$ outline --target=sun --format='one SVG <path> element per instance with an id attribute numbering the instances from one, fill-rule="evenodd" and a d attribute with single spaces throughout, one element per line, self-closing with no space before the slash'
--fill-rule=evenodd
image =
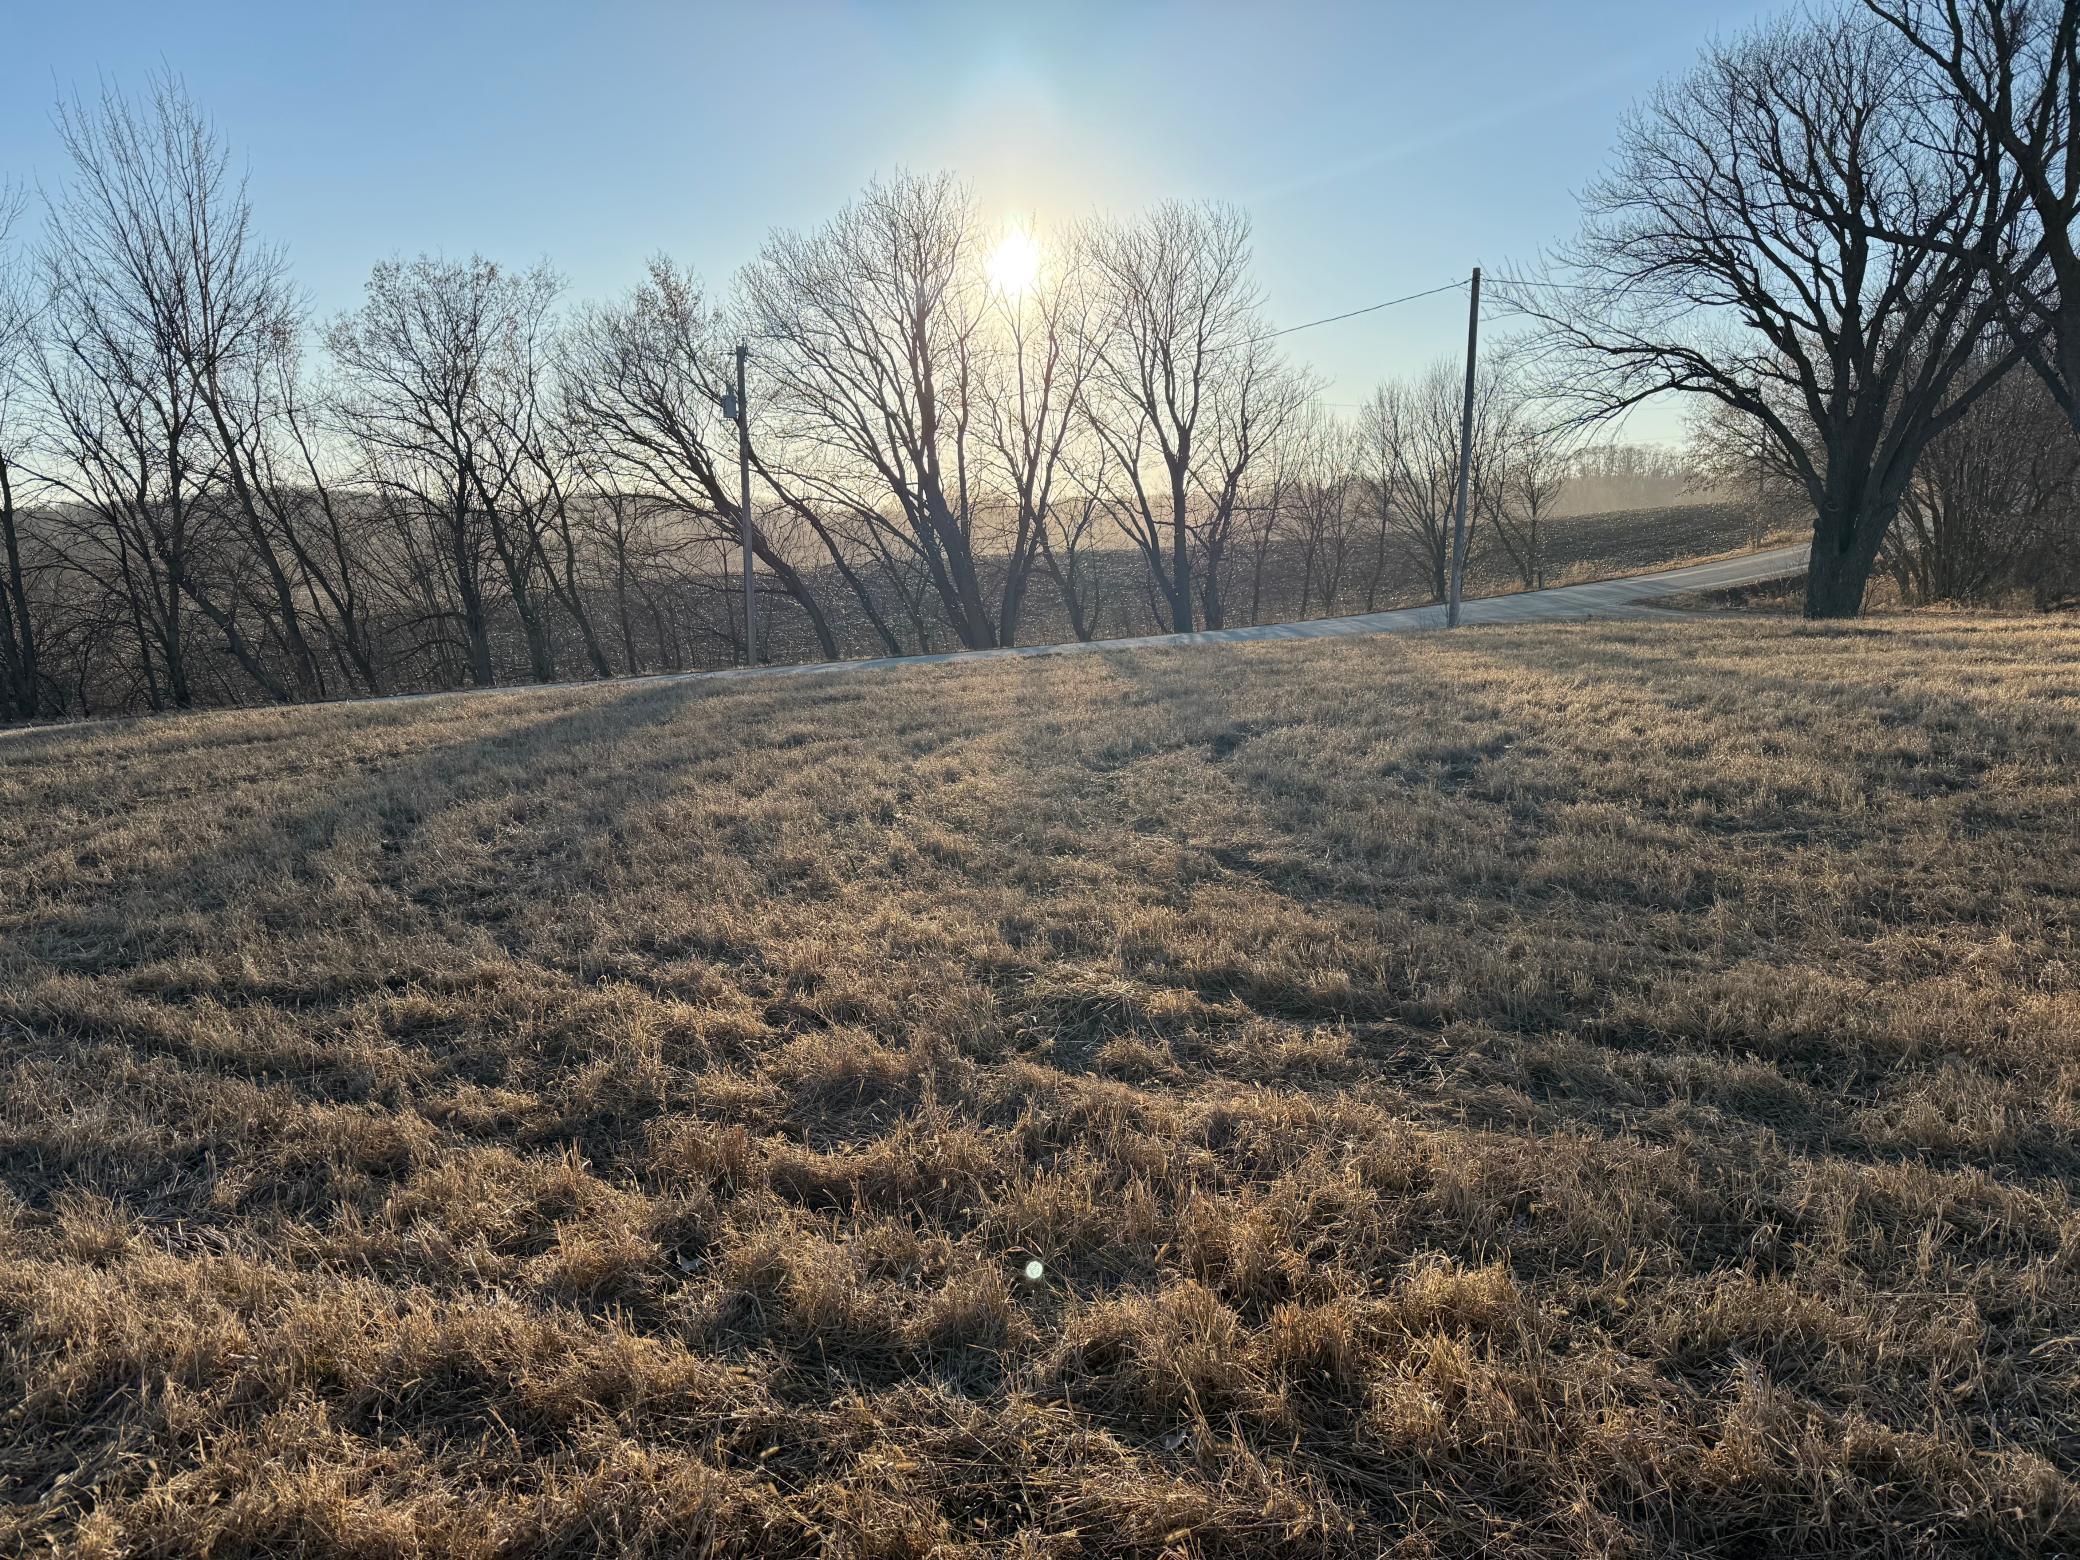
<path id="1" fill-rule="evenodd" d="M 1027 292 L 1038 279 L 1042 253 L 1034 239 L 1022 229 L 1012 227 L 999 241 L 986 262 L 986 271 L 990 283 L 1006 296 L 1015 297 Z"/>

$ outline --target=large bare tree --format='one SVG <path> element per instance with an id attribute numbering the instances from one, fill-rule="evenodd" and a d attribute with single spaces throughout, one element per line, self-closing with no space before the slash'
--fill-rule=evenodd
<path id="1" fill-rule="evenodd" d="M 291 696 L 260 654 L 244 576 L 246 559 L 228 536 L 223 508 L 213 500 L 220 452 L 209 434 L 193 381 L 168 333 L 135 308 L 122 276 L 97 265 L 62 218 L 52 221 L 43 247 L 44 296 L 35 373 L 44 422 L 42 474 L 52 492 L 53 536 L 68 568 L 92 586 L 127 627 L 136 653 L 134 684 L 149 708 L 186 708 L 198 700 L 192 609 L 217 628 L 232 656 L 269 699 Z"/>
<path id="2" fill-rule="evenodd" d="M 294 691 L 308 698 L 324 691 L 319 659 L 305 622 L 307 594 L 257 489 L 256 454 L 265 433 L 251 418 L 267 409 L 240 390 L 270 382 L 267 367 L 282 338 L 296 329 L 296 305 L 281 250 L 257 238 L 244 180 L 234 176 L 225 142 L 176 77 L 159 76 L 141 103 L 109 89 L 92 105 L 61 101 L 55 119 L 71 168 L 66 189 L 51 211 L 54 240 L 64 247 L 68 288 L 92 294 L 107 331 L 147 346 L 183 384 L 166 390 L 193 403 L 195 433 L 210 446 L 208 477 L 236 524 L 259 587 L 270 636 L 281 642 Z M 221 607 L 205 601 L 203 610 L 216 617 Z"/>
<path id="3" fill-rule="evenodd" d="M 1610 414 L 1667 391 L 1711 396 L 1761 425 L 1800 479 L 1815 512 L 1805 612 L 1819 618 L 1853 615 L 1923 448 L 2006 368 L 1983 350 L 2007 308 L 1991 279 L 2029 247 L 2019 188 L 1965 153 L 1975 134 L 1934 91 L 1915 51 L 1891 29 L 1854 13 L 1797 16 L 1709 47 L 1693 72 L 1665 86 L 1625 121 L 1614 166 L 1587 192 L 1582 234 L 1560 254 L 1570 285 L 1521 288 L 1519 306 L 1544 324 L 1547 349 L 1574 370 L 1570 388 Z M 1891 235 L 1912 233 L 1929 241 L 1903 244 Z"/>

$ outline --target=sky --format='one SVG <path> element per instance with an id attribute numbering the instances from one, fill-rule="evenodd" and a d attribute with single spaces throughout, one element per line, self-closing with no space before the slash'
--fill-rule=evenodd
<path id="1" fill-rule="evenodd" d="M 989 220 L 1047 226 L 1095 213 L 1125 216 L 1166 197 L 1238 203 L 1254 218 L 1257 271 L 1273 325 L 1292 325 L 1528 260 L 1573 229 L 1576 194 L 1606 159 L 1623 107 L 1693 60 L 1702 42 L 1780 9 L 1781 0 L 1386 0 L 1340 3 L 1031 0 L 1015 5 L 899 3 L 895 0 L 737 0 L 736 4 L 339 0 L 329 3 L 71 3 L 24 5 L 9 24 L 10 90 L 0 94 L 0 177 L 55 188 L 64 172 L 50 117 L 54 100 L 175 71 L 245 161 L 259 226 L 283 244 L 320 320 L 354 306 L 373 262 L 430 251 L 556 266 L 578 296 L 609 296 L 633 284 L 646 257 L 664 251 L 721 287 L 774 229 L 814 227 L 876 174 L 951 169 L 969 180 Z M 1378 381 L 1464 351 L 1464 294 L 1450 293 L 1290 337 L 1288 347 L 1322 376 L 1331 403 L 1360 402 Z M 1649 408 L 1631 436 L 1673 438 L 1681 418 Z"/>

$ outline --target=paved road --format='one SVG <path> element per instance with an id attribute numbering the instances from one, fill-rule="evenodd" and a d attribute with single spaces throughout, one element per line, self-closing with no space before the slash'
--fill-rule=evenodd
<path id="1" fill-rule="evenodd" d="M 1467 601 L 1462 604 L 1462 625 L 1580 622 L 1598 618 L 1676 618 L 1688 615 L 1654 604 L 1674 596 L 1768 582 L 1804 572 L 1809 549 L 1802 543 L 1659 572 Z M 714 678 L 788 676 L 1018 657 L 1117 652 L 1142 648 L 1229 644 L 1437 630 L 1445 627 L 1445 607 L 1435 605 L 1350 616 L 1201 632 L 826 663 L 792 664 L 675 675 Z"/>
<path id="2" fill-rule="evenodd" d="M 1658 599 L 1765 582 L 1804 572 L 1808 556 L 1805 543 L 1665 571 L 1464 602 L 1462 625 L 1587 621 L 1594 618 L 1675 618 L 1687 615 L 1654 605 Z M 1443 606 L 1426 606 L 1361 615 L 1201 632 L 923 655 L 662 674 L 625 681 L 658 682 L 849 673 L 904 666 L 1022 657 L 1091 653 L 1107 654 L 1143 648 L 1231 644 L 1435 630 L 1446 626 Z M 551 684 L 456 690 L 389 696 L 379 702 L 400 702 L 580 686 L 584 684 Z M 0 738 L 51 727 L 28 726 L 0 729 Z M 66 725 L 100 724 L 89 720 Z"/>

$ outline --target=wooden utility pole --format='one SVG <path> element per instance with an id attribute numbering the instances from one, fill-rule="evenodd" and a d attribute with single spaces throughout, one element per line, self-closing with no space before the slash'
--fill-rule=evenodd
<path id="1" fill-rule="evenodd" d="M 1471 441 L 1473 428 L 1476 381 L 1477 342 L 1482 271 L 1476 265 L 1471 272 L 1470 301 L 1465 381 L 1449 579 L 1447 627 L 1455 627 L 1459 624 L 1466 553 Z"/>
<path id="2" fill-rule="evenodd" d="M 735 406 L 739 437 L 741 565 L 745 631 L 745 665 L 754 667 L 758 662 L 758 637 L 754 569 L 754 523 L 751 505 L 748 406 L 746 392 L 748 346 L 741 341 L 736 350 Z"/>

